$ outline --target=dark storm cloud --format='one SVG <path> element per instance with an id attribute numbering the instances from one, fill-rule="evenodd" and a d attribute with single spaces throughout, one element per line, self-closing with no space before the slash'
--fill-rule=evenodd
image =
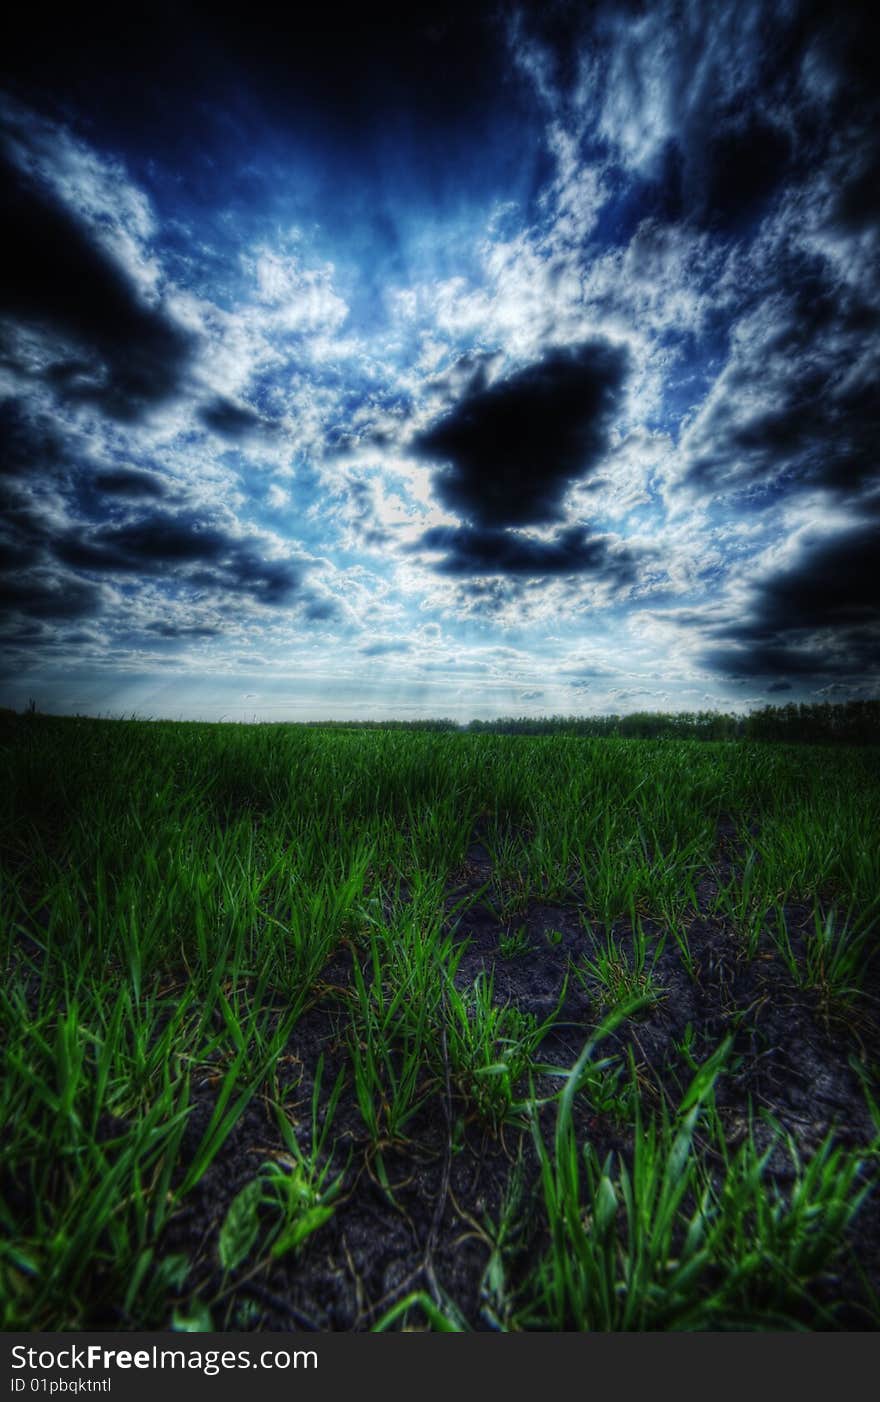
<path id="1" fill-rule="evenodd" d="M 876 189 L 871 190 L 872 153 L 876 156 L 875 125 L 879 109 L 875 68 L 866 56 L 877 52 L 877 20 L 871 6 L 806 0 L 784 6 L 769 5 L 763 0 L 740 0 L 726 6 L 705 7 L 705 28 L 695 22 L 681 26 L 677 57 L 669 72 L 676 139 L 681 156 L 683 215 L 724 233 L 748 231 L 778 191 L 811 175 L 823 161 L 835 161 L 843 145 L 846 152 L 845 169 L 838 172 L 840 216 L 857 224 L 877 201 Z M 810 74 L 819 75 L 817 89 L 810 90 Z"/>
<path id="2" fill-rule="evenodd" d="M 703 226 L 728 231 L 748 225 L 765 207 L 773 195 L 784 183 L 791 170 L 793 145 L 789 134 L 780 126 L 758 114 L 738 115 L 723 124 L 709 139 L 693 163 L 696 168 L 684 172 L 683 210 Z"/>
<path id="3" fill-rule="evenodd" d="M 0 403 L 0 474 L 9 478 L 28 478 L 57 467 L 64 461 L 65 451 L 60 435 L 44 416 L 32 417 L 23 401 L 11 396 Z"/>
<path id="4" fill-rule="evenodd" d="M 125 524 L 75 530 L 53 542 L 53 550 L 58 559 L 72 568 L 99 573 L 173 577 L 194 586 L 233 594 L 242 593 L 270 606 L 288 603 L 301 585 L 302 571 L 295 561 L 266 559 L 254 543 L 234 536 L 219 527 L 207 524 L 194 511 L 175 514 L 156 513 Z"/>
<path id="5" fill-rule="evenodd" d="M 229 539 L 223 532 L 204 525 L 196 515 L 157 514 L 118 527 L 114 525 L 78 531 L 55 543 L 55 553 L 66 563 L 81 569 L 118 572 L 160 572 L 169 566 L 196 561 L 217 560 L 229 551 Z"/>
<path id="6" fill-rule="evenodd" d="M 421 457 L 447 464 L 435 474 L 434 489 L 445 506 L 478 529 L 548 523 L 559 519 L 566 490 L 600 461 L 608 447 L 610 425 L 626 373 L 626 352 L 605 341 L 589 341 L 574 348 L 550 349 L 538 362 L 485 389 L 480 384 L 464 396 L 446 417 L 416 437 L 413 447 Z"/>
<path id="7" fill-rule="evenodd" d="M 635 558 L 631 552 L 602 536 L 591 536 L 584 527 L 572 527 L 559 532 L 549 541 L 506 530 L 459 527 L 433 527 L 423 534 L 413 549 L 431 552 L 443 552 L 443 558 L 432 567 L 442 573 L 454 575 L 487 576 L 499 575 L 540 577 L 581 574 L 592 574 L 618 586 L 632 581 L 635 576 Z"/>
<path id="8" fill-rule="evenodd" d="M 36 562 L 39 557 L 39 552 L 26 540 L 11 538 L 0 538 L 0 572 L 4 573 L 23 569 Z"/>
<path id="9" fill-rule="evenodd" d="M 0 426 L 5 431 L 0 480 L 0 616 L 60 620 L 104 612 L 106 592 L 102 583 L 161 579 L 169 584 L 230 597 L 242 597 L 270 606 L 315 602 L 310 592 L 301 588 L 306 563 L 289 558 L 268 558 L 258 538 L 228 531 L 191 508 L 151 510 L 132 519 L 118 519 L 122 503 L 153 502 L 167 495 L 161 479 L 148 472 L 127 467 L 97 469 L 72 446 L 66 447 L 57 431 L 41 412 L 31 415 L 21 403 L 11 399 L 0 405 Z M 82 578 L 82 574 L 99 576 L 98 582 Z"/>
<path id="10" fill-rule="evenodd" d="M 147 472 L 130 468 L 96 472 L 92 480 L 95 487 L 108 495 L 134 499 L 147 498 L 159 498 L 165 496 L 165 488 L 161 480 Z"/>
<path id="11" fill-rule="evenodd" d="M 726 645 L 707 650 L 702 657 L 703 664 L 733 677 L 877 673 L 880 668 L 880 573 L 877 569 L 878 520 L 867 520 L 828 539 L 806 542 L 794 563 L 757 585 L 750 610 L 742 620 L 709 630 Z"/>
<path id="12" fill-rule="evenodd" d="M 876 570 L 880 522 L 870 520 L 828 541 L 807 545 L 797 563 L 773 577 L 761 586 L 760 627 L 771 632 L 807 629 L 832 625 L 850 625 L 866 623 L 876 617 L 880 599 L 880 571 Z"/>
<path id="13" fill-rule="evenodd" d="M 269 427 L 259 414 L 246 405 L 236 404 L 219 396 L 198 411 L 199 417 L 206 426 L 219 435 L 234 440 L 242 440 L 261 430 L 265 431 Z"/>
<path id="14" fill-rule="evenodd" d="M 202 625 L 191 625 L 177 624 L 165 621 L 151 623 L 147 625 L 146 632 L 155 634 L 164 639 L 171 640 L 209 638 L 219 636 L 222 631 L 217 627 Z"/>
<path id="15" fill-rule="evenodd" d="M 848 171 L 838 187 L 832 213 L 834 218 L 845 232 L 858 233 L 877 226 L 880 221 L 880 151 L 866 144 L 866 149 L 852 162 Z"/>
<path id="16" fill-rule="evenodd" d="M 686 481 L 698 490 L 719 491 L 774 485 L 785 492 L 821 487 L 848 494 L 873 488 L 880 479 L 880 395 L 876 392 L 880 367 L 880 306 L 867 299 L 867 288 L 854 289 L 831 283 L 806 257 L 778 270 L 780 287 L 797 280 L 797 290 L 770 301 L 752 333 L 742 335 L 715 397 L 690 439 Z"/>
<path id="17" fill-rule="evenodd" d="M 0 482 L 0 570 L 24 570 L 47 561 L 47 543 L 51 537 L 52 527 L 40 506 L 39 499 L 21 489 L 14 479 Z"/>
<path id="18" fill-rule="evenodd" d="M 150 408 L 172 397 L 179 389 L 193 351 L 192 338 L 160 309 L 147 304 L 120 264 L 102 248 L 84 222 L 4 155 L 0 155 L 0 179 L 4 190 L 0 239 L 0 311 L 14 327 L 18 323 L 59 336 L 67 348 L 44 370 L 46 380 L 62 400 L 93 404 L 110 417 L 127 422 L 137 421 Z"/>
<path id="19" fill-rule="evenodd" d="M 258 548 L 237 542 L 231 549 L 226 559 L 219 561 L 213 570 L 194 571 L 190 577 L 193 584 L 226 593 L 247 595 L 255 601 L 270 607 L 280 607 L 290 604 L 301 595 L 303 569 L 295 562 L 283 559 L 277 560 L 266 559 Z M 302 600 L 304 611 L 323 608 L 324 604 L 306 596 Z"/>
<path id="20" fill-rule="evenodd" d="M 701 664 L 729 678 L 737 680 L 789 677 L 804 678 L 838 673 L 842 670 L 840 657 L 835 655 L 825 646 L 764 643 L 753 638 L 735 647 L 709 648 L 699 656 Z M 858 670 L 858 659 L 850 658 L 844 670 Z"/>
<path id="21" fill-rule="evenodd" d="M 11 615 L 17 614 L 39 619 L 58 620 L 81 618 L 99 613 L 105 604 L 100 587 L 91 582 L 67 575 L 54 574 L 49 571 L 40 571 L 27 575 L 0 576 L 0 621 Z"/>
<path id="22" fill-rule="evenodd" d="M 641 197 L 652 210 L 724 235 L 747 236 L 779 191 L 813 171 L 846 140 L 848 161 L 858 166 L 857 147 L 872 151 L 879 95 L 876 81 L 877 19 L 875 6 L 826 0 L 727 0 L 651 0 L 596 0 L 588 5 L 524 5 L 518 10 L 520 35 L 537 46 L 544 86 L 552 94 L 557 120 L 584 118 L 584 96 L 598 136 L 618 160 L 645 182 Z M 877 198 L 866 169 L 852 198 L 857 209 Z M 578 61 L 589 54 L 589 83 Z"/>

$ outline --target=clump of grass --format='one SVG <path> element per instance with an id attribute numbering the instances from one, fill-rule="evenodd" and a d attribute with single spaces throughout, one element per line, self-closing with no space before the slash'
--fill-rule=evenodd
<path id="1" fill-rule="evenodd" d="M 298 1250 L 313 1233 L 332 1217 L 345 1177 L 344 1167 L 333 1175 L 333 1152 L 325 1149 L 342 1088 L 344 1071 L 340 1071 L 320 1119 L 320 1098 L 324 1061 L 320 1056 L 316 1069 L 311 1101 L 310 1143 L 303 1148 L 288 1117 L 279 1108 L 278 1123 L 288 1153 L 263 1163 L 257 1175 L 234 1196 L 218 1234 L 217 1255 L 224 1272 L 234 1272 L 246 1262 L 259 1242 L 261 1254 L 276 1258 Z"/>
<path id="2" fill-rule="evenodd" d="M 370 967 L 371 978 L 368 982 L 357 960 L 353 962 L 354 999 L 348 1037 L 348 1045 L 357 1102 L 374 1149 L 404 1141 L 407 1126 L 430 1093 L 430 1084 L 426 1084 L 424 1073 L 432 1027 L 427 1011 L 410 1001 L 410 979 L 390 984 L 384 978 L 385 971 L 379 947 L 376 942 L 371 950 Z"/>
<path id="3" fill-rule="evenodd" d="M 832 909 L 824 913 L 816 905 L 812 914 L 812 927 L 803 931 L 803 954 L 798 955 L 792 942 L 784 912 L 779 910 L 772 933 L 775 945 L 795 985 L 817 992 L 824 1014 L 845 1014 L 863 997 L 865 972 L 876 951 L 872 939 L 874 928 L 872 921 L 852 922 Z"/>
<path id="4" fill-rule="evenodd" d="M 514 958 L 527 952 L 530 947 L 530 941 L 527 926 L 523 924 L 512 931 L 506 931 L 499 937 L 499 952 L 502 958 Z"/>
<path id="5" fill-rule="evenodd" d="M 600 1006 L 607 1012 L 626 1005 L 639 1004 L 641 1008 L 652 1007 L 664 997 L 664 991 L 653 974 L 665 940 L 658 941 L 651 947 L 640 919 L 635 917 L 632 929 L 632 950 L 629 954 L 622 948 L 612 929 L 607 930 L 603 940 L 593 939 L 594 955 L 572 963 L 572 969 L 578 981 L 588 992 L 597 996 Z"/>
<path id="6" fill-rule="evenodd" d="M 492 864 L 492 884 L 493 901 L 501 919 L 510 920 L 523 912 L 534 893 L 530 873 L 529 848 L 524 836 L 504 828 L 499 828 L 487 837 L 487 845 Z"/>
<path id="7" fill-rule="evenodd" d="M 637 1112 L 631 1164 L 609 1155 L 601 1161 L 590 1143 L 579 1147 L 574 1121 L 575 1092 L 593 1048 L 589 1045 L 573 1068 L 559 1106 L 554 1139 L 549 1147 L 534 1126 L 551 1241 L 529 1283 L 530 1300 L 519 1321 L 528 1327 L 587 1330 L 715 1329 L 759 1327 L 800 1328 L 805 1314 L 820 1328 L 834 1325 L 816 1290 L 839 1254 L 842 1240 L 874 1183 L 861 1156 L 834 1144 L 830 1134 L 805 1166 L 789 1135 L 787 1142 L 794 1175 L 787 1192 L 767 1183 L 766 1171 L 773 1145 L 759 1153 L 752 1133 L 733 1157 L 727 1150 L 719 1119 L 713 1112 L 713 1091 L 730 1046 L 724 1043 L 697 1072 L 675 1115 L 645 1123 Z M 696 1133 L 701 1122 L 712 1138 L 698 1148 Z M 720 1173 L 712 1166 L 716 1155 L 723 1165 Z"/>
<path id="8" fill-rule="evenodd" d="M 556 1020 L 565 992 L 563 988 L 556 1011 L 542 1021 L 508 1003 L 500 1005 L 494 1001 L 494 977 L 480 973 L 469 988 L 461 992 L 451 980 L 446 991 L 447 1013 L 446 1027 L 449 1064 L 456 1087 L 484 1121 L 496 1131 L 512 1114 L 521 1112 L 525 1104 L 519 1097 L 536 1051 Z"/>

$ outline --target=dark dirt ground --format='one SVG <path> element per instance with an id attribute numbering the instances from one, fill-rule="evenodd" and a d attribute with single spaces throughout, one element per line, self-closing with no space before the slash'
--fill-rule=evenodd
<path id="1" fill-rule="evenodd" d="M 497 1223 L 519 1161 L 522 1184 L 513 1252 L 525 1266 L 540 1248 L 539 1216 L 533 1209 L 538 1164 L 529 1128 L 508 1125 L 495 1136 L 440 1090 L 409 1124 L 410 1143 L 388 1149 L 382 1158 L 395 1201 L 381 1186 L 351 1086 L 347 1082 L 332 1126 L 340 1168 L 351 1155 L 336 1212 L 300 1249 L 249 1275 L 245 1264 L 229 1286 L 217 1261 L 217 1235 L 229 1204 L 266 1159 L 285 1152 L 269 1105 L 253 1101 L 167 1231 L 162 1251 L 186 1253 L 192 1263 L 182 1303 L 193 1290 L 212 1305 L 214 1328 L 281 1330 L 365 1330 L 411 1290 L 446 1293 L 473 1329 L 497 1329 L 499 1307 L 485 1277 L 493 1246 L 487 1224 Z M 688 976 L 674 940 L 668 938 L 653 972 L 664 996 L 625 1022 L 602 1045 L 603 1054 L 632 1048 L 644 1104 L 676 1106 L 692 1075 L 678 1047 L 691 1027 L 691 1055 L 701 1063 L 728 1034 L 734 1038 L 729 1068 L 717 1083 L 716 1102 L 732 1148 L 745 1138 L 751 1110 L 770 1112 L 806 1157 L 831 1129 L 842 1145 L 865 1146 L 876 1136 L 855 1062 L 876 1061 L 877 962 L 873 962 L 863 1001 L 845 1023 L 828 1016 L 817 995 L 798 989 L 768 939 L 748 961 L 733 929 L 709 914 L 713 876 L 698 885 L 699 911 L 688 927 L 697 978 Z M 582 954 L 586 945 L 580 910 L 575 900 L 567 904 L 528 902 L 505 924 L 488 904 L 479 902 L 451 922 L 457 939 L 465 942 L 456 982 L 463 987 L 483 971 L 494 972 L 494 996 L 544 1020 L 556 1008 L 570 956 Z M 281 1071 L 289 1086 L 289 1105 L 303 1127 L 308 1127 L 313 1073 L 320 1053 L 325 1054 L 324 1094 L 346 1058 L 342 1005 L 352 954 L 343 947 L 324 972 L 323 992 L 295 1026 Z M 867 1329 L 877 1324 L 848 1302 L 858 1292 L 857 1267 L 880 1289 L 880 1193 L 862 1205 L 853 1242 L 827 1292 L 842 1329 Z M 539 1060 L 570 1067 L 600 1019 L 602 1009 L 589 987 L 571 978 L 554 1028 L 540 1048 Z M 594 1144 L 601 1160 L 612 1150 L 627 1157 L 632 1129 L 585 1103 L 579 1108 L 578 1130 Z M 492 874 L 485 848 L 476 840 L 447 903 L 452 911 L 464 895 L 483 889 Z M 215 1091 L 205 1084 L 187 1130 L 184 1151 L 192 1152 L 210 1116 Z M 783 1186 L 794 1174 L 789 1156 L 779 1147 L 769 1162 L 770 1178 Z M 715 880 L 736 857 L 728 831 L 721 825 Z M 634 932 L 625 921 L 611 931 L 623 951 L 631 950 Z M 789 930 L 796 932 L 810 913 L 793 907 L 787 911 Z M 518 933 L 523 952 L 501 954 L 499 941 Z M 647 934 L 662 934 L 661 926 L 645 922 Z M 115 1319 L 109 1327 L 131 1327 L 133 1320 Z"/>

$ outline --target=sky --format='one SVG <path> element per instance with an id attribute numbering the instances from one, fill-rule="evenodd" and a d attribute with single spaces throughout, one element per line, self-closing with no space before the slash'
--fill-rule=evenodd
<path id="1" fill-rule="evenodd" d="M 877 533 L 880 516 L 880 89 L 869 6 L 790 0 L 669 0 L 538 4 L 411 4 L 403 21 L 382 5 L 363 6 L 356 22 L 320 5 L 280 20 L 269 8 L 155 4 L 102 16 L 84 7 L 23 7 L 0 60 L 0 245 L 0 704 L 63 713 L 241 720 L 529 716 L 723 709 L 880 694 Z"/>

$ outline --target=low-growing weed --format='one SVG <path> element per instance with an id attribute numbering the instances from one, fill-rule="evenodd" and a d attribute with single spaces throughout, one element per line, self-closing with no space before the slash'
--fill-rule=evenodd
<path id="1" fill-rule="evenodd" d="M 447 1043 L 450 1068 L 456 1086 L 484 1120 L 496 1130 L 510 1116 L 523 1108 L 518 1099 L 519 1090 L 531 1067 L 534 1054 L 556 1020 L 566 991 L 564 986 L 556 1010 L 540 1023 L 534 1015 L 522 1012 L 511 1004 L 497 1005 L 494 1000 L 494 977 L 480 973 L 469 988 L 461 992 L 450 979 L 447 989 Z"/>
<path id="2" fill-rule="evenodd" d="M 310 1132 L 307 1146 L 303 1147 L 288 1117 L 279 1106 L 277 1119 L 288 1153 L 263 1163 L 257 1175 L 232 1199 L 219 1233 L 217 1248 L 219 1262 L 225 1272 L 237 1271 L 249 1257 L 259 1241 L 261 1254 L 279 1257 L 297 1249 L 332 1216 L 344 1182 L 345 1168 L 333 1173 L 333 1151 L 327 1152 L 327 1144 L 342 1087 L 344 1072 L 338 1074 L 322 1116 L 320 1097 L 324 1066 L 323 1055 L 317 1064 L 311 1100 Z"/>
<path id="3" fill-rule="evenodd" d="M 526 953 L 530 947 L 530 941 L 527 926 L 523 924 L 514 931 L 506 931 L 499 937 L 499 952 L 503 958 L 512 958 Z"/>
<path id="4" fill-rule="evenodd" d="M 870 925 L 855 926 L 832 909 L 824 913 L 816 906 L 812 914 L 812 927 L 803 931 L 801 956 L 796 953 L 783 910 L 779 910 L 771 932 L 774 944 L 796 986 L 817 991 L 825 1013 L 844 1012 L 862 996 L 866 969 L 875 951 L 871 937 L 873 931 Z"/>
<path id="5" fill-rule="evenodd" d="M 650 947 L 640 919 L 636 918 L 633 925 L 631 953 L 627 953 L 611 928 L 607 931 L 603 940 L 594 940 L 594 954 L 592 958 L 585 957 L 572 964 L 573 973 L 586 991 L 596 995 L 601 1006 L 607 1011 L 637 1001 L 644 1007 L 654 1006 L 665 994 L 654 975 L 654 969 L 662 951 L 664 940 L 660 940 Z"/>

